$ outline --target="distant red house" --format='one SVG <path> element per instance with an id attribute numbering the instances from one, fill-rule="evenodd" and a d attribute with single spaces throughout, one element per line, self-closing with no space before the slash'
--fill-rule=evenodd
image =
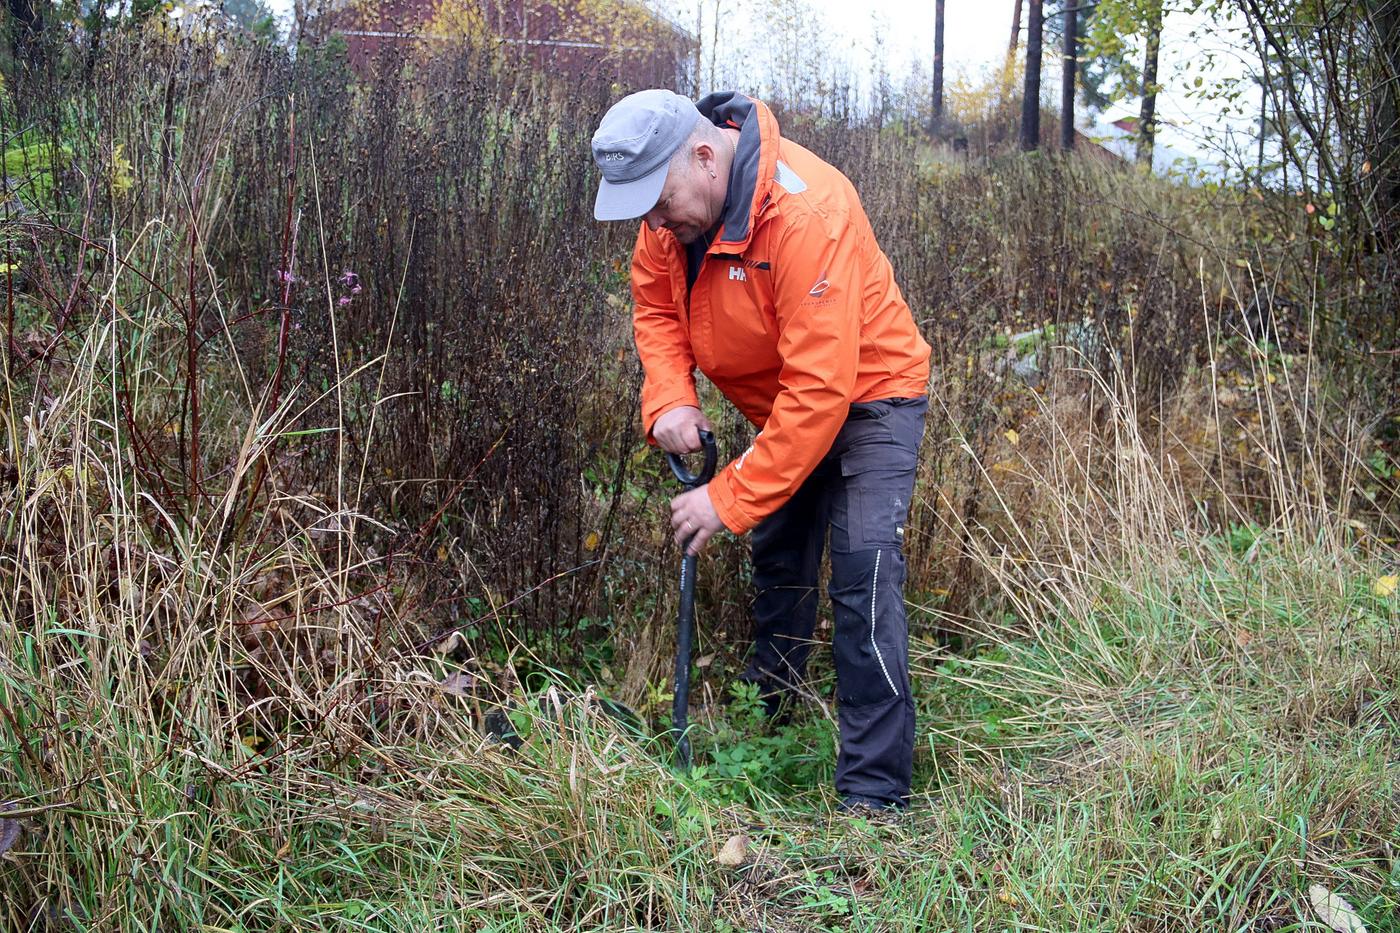
<path id="1" fill-rule="evenodd" d="M 538 67 L 569 76 L 604 78 L 626 86 L 681 86 L 682 74 L 691 57 L 697 40 L 687 31 L 634 0 L 391 0 L 347 6 L 337 17 L 336 31 L 346 36 L 352 61 L 360 68 L 387 48 L 407 43 L 444 44 L 470 37 L 522 55 Z"/>
<path id="2" fill-rule="evenodd" d="M 1096 140 L 1077 129 L 1075 129 L 1075 151 L 1088 160 L 1110 167 L 1122 167 L 1128 164 L 1121 156 L 1108 149 Z"/>

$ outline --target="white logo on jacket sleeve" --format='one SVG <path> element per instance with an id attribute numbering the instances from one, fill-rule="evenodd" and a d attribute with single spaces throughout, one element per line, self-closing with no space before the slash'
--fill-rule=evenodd
<path id="1" fill-rule="evenodd" d="M 794 194 L 804 192 L 807 188 L 806 183 L 787 165 L 780 160 L 776 165 L 775 182 L 789 192 Z"/>
<path id="2" fill-rule="evenodd" d="M 816 298 L 821 298 L 829 288 L 830 284 L 826 277 L 826 271 L 824 270 L 816 282 L 809 291 L 810 296 Z"/>
<path id="3" fill-rule="evenodd" d="M 746 281 L 746 274 L 743 267 L 735 265 L 729 266 L 728 276 L 730 280 Z"/>

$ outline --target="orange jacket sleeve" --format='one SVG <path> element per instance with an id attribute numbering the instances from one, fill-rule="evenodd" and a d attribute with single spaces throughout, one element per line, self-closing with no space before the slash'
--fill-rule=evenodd
<path id="1" fill-rule="evenodd" d="M 666 256 L 662 249 L 660 237 L 642 223 L 634 249 L 631 268 L 632 292 L 635 306 L 633 319 L 635 341 L 644 371 L 641 406 L 644 432 L 650 442 L 655 421 L 668 410 L 685 405 L 700 407 L 693 372 L 696 366 L 685 322 L 675 304 Z"/>
<path id="2" fill-rule="evenodd" d="M 862 302 L 858 237 L 847 217 L 807 214 L 797 217 L 781 239 L 773 261 L 781 387 L 765 425 L 750 449 L 719 472 L 708 488 L 719 518 L 735 533 L 745 533 L 787 501 L 827 453 L 848 414 L 858 371 Z"/>

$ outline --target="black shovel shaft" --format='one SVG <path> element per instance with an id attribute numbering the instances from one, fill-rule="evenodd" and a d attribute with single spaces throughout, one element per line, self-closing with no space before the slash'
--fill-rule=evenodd
<path id="1" fill-rule="evenodd" d="M 694 598 L 697 558 L 687 552 L 693 536 L 686 539 L 680 579 L 680 605 L 678 614 L 677 647 L 673 696 L 672 730 L 676 746 L 676 762 L 681 769 L 688 770 L 691 764 L 691 752 L 688 734 L 688 702 L 694 623 Z M 668 461 L 673 472 L 688 490 L 708 483 L 713 475 L 717 459 L 717 448 L 713 434 L 707 431 L 700 431 L 705 461 L 699 474 L 691 474 L 681 458 L 674 454 L 667 454 Z"/>
<path id="2" fill-rule="evenodd" d="M 694 624 L 694 600 L 695 578 L 697 561 L 694 555 L 686 555 L 683 560 L 681 571 L 680 606 L 678 615 L 677 648 L 673 697 L 672 727 L 676 745 L 677 764 L 683 769 L 689 769 L 691 762 L 691 753 L 688 735 L 688 700 Z"/>

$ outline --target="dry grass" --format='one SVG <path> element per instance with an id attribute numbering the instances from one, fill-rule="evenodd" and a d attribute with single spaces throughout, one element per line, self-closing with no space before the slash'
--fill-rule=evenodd
<path id="1" fill-rule="evenodd" d="M 986 521 L 958 531 L 997 599 L 982 600 L 974 621 L 941 618 L 965 633 L 964 653 L 917 649 L 924 741 L 920 808 L 890 827 L 832 822 L 819 787 L 800 798 L 758 794 L 759 809 L 720 807 L 713 782 L 681 780 L 664 766 L 665 753 L 601 715 L 589 692 L 546 691 L 513 713 L 526 738 L 518 751 L 481 736 L 489 674 L 452 646 L 436 651 L 414 614 L 416 582 L 363 545 L 353 503 L 271 490 L 250 534 L 229 540 L 229 521 L 271 439 L 299 430 L 294 400 L 270 416 L 228 405 L 210 435 L 240 439 L 217 474 L 223 493 L 177 519 L 134 481 L 112 385 L 115 322 L 93 326 L 48 394 L 33 400 L 8 392 L 6 426 L 20 455 L 7 496 L 1 702 L 7 824 L 21 832 L 3 859 L 9 927 L 430 929 L 462 923 L 487 929 L 908 929 L 967 923 L 1153 929 L 1281 929 L 1310 917 L 1303 891 L 1312 881 L 1346 893 L 1381 930 L 1393 913 L 1399 658 L 1395 601 L 1369 592 L 1396 557 L 1379 542 L 1388 527 L 1372 515 L 1365 550 L 1327 477 L 1357 477 L 1354 454 L 1314 438 L 1314 455 L 1298 457 L 1291 442 L 1325 414 L 1338 437 L 1362 437 L 1318 397 L 1287 394 L 1293 375 L 1257 383 L 1261 431 L 1242 433 L 1279 504 L 1275 525 L 1223 538 L 1204 501 L 1243 507 L 1174 433 L 1141 417 L 1124 382 L 1065 371 L 1007 453 L 1011 467 L 979 462 L 987 481 Z M 734 832 L 753 836 L 752 858 L 736 873 L 710 860 Z"/>

